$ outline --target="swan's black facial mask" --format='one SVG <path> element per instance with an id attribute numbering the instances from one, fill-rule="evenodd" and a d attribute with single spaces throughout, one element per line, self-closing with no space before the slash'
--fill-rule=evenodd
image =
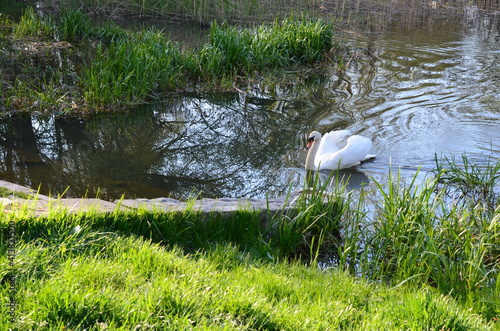
<path id="1" fill-rule="evenodd" d="M 311 147 L 314 141 L 314 136 L 312 136 L 308 138 L 308 142 L 305 148 L 308 149 Z"/>

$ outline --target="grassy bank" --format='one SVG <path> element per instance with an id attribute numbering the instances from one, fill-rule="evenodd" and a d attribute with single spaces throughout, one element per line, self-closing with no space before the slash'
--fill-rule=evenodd
<path id="1" fill-rule="evenodd" d="M 0 53 L 3 77 L 0 89 L 3 93 L 2 108 L 49 112 L 70 112 L 86 110 L 119 108 L 159 98 L 162 94 L 190 90 L 230 90 L 235 85 L 243 85 L 250 81 L 265 81 L 274 84 L 282 78 L 284 70 L 304 71 L 314 66 L 327 67 L 342 61 L 340 46 L 335 43 L 333 26 L 320 20 L 309 20 L 301 18 L 291 18 L 250 28 L 238 28 L 224 24 L 212 23 L 210 31 L 210 41 L 196 49 L 181 50 L 180 45 L 167 39 L 161 31 L 153 30 L 137 32 L 126 31 L 110 21 L 96 26 L 88 16 L 79 11 L 63 11 L 59 19 L 41 18 L 31 9 L 27 9 L 19 21 L 14 23 L 4 16 L 2 28 L 4 52 Z"/>
<path id="2" fill-rule="evenodd" d="M 1 289 L 3 298 L 15 297 L 16 326 L 20 329 L 66 328 L 75 330 L 172 328 L 177 329 L 319 330 L 332 329 L 359 330 L 487 330 L 496 328 L 500 312 L 499 279 L 500 236 L 498 197 L 492 190 L 498 184 L 500 161 L 480 166 L 465 159 L 466 163 L 450 160 L 437 163 L 436 176 L 421 184 L 414 181 L 404 184 L 396 174 L 386 184 L 376 183 L 370 191 L 348 192 L 338 186 L 327 194 L 321 188 L 299 198 L 297 210 L 270 215 L 242 210 L 227 216 L 216 214 L 205 216 L 191 210 L 181 213 L 159 213 L 143 211 L 125 213 L 69 215 L 57 210 L 44 219 L 29 217 L 22 209 L 1 213 Z M 5 330 L 9 323 L 7 305 L 1 305 L 0 324 Z M 13 224 L 18 242 L 13 250 L 8 250 Z M 484 190 L 490 190 L 488 201 L 471 199 Z M 316 261 L 329 261 L 325 268 L 316 268 Z M 479 190 L 475 193 L 469 190 L 472 184 Z M 376 203 L 368 205 L 366 201 L 377 198 Z M 15 277 L 14 292 L 9 289 Z"/>

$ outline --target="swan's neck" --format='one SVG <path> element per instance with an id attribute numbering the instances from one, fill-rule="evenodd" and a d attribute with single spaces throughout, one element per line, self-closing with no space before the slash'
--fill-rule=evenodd
<path id="1" fill-rule="evenodd" d="M 321 138 L 314 141 L 308 152 L 305 163 L 305 168 L 308 170 L 317 170 L 315 164 L 315 158 L 320 144 Z"/>

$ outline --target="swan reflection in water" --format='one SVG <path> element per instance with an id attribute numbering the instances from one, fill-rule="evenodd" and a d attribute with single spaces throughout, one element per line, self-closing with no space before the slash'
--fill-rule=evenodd
<path id="1" fill-rule="evenodd" d="M 313 187 L 315 179 L 317 175 L 318 184 L 322 187 L 326 186 L 327 188 L 336 186 L 340 187 L 344 187 L 348 190 L 360 189 L 368 185 L 370 181 L 368 177 L 364 173 L 353 168 L 347 168 L 349 169 L 333 170 L 319 170 L 321 171 L 306 170 L 306 175 L 308 186 Z"/>

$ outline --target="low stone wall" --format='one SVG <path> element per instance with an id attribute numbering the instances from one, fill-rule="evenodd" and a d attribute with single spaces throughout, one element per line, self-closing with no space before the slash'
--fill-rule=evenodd
<path id="1" fill-rule="evenodd" d="M 8 197 L 0 198 L 0 205 L 4 205 L 5 210 L 12 210 L 16 208 L 28 208 L 28 211 L 40 216 L 47 215 L 50 211 L 59 210 L 65 210 L 70 213 L 75 213 L 92 211 L 97 212 L 112 212 L 116 210 L 123 210 L 121 211 L 144 209 L 151 211 L 166 212 L 177 212 L 185 210 L 189 207 L 192 210 L 199 211 L 203 213 L 211 213 L 215 212 L 224 213 L 228 213 L 240 210 L 259 211 L 273 213 L 277 211 L 292 207 L 294 202 L 301 192 L 293 192 L 289 198 L 283 197 L 268 200 L 262 199 L 250 199 L 246 198 L 238 199 L 234 198 L 204 199 L 188 202 L 184 202 L 169 198 L 143 199 L 123 199 L 112 202 L 99 199 L 54 198 L 39 194 L 34 190 L 23 186 L 0 180 L 0 187 L 4 187 L 14 193 Z M 15 194 L 17 192 L 30 197 L 19 197 Z"/>

